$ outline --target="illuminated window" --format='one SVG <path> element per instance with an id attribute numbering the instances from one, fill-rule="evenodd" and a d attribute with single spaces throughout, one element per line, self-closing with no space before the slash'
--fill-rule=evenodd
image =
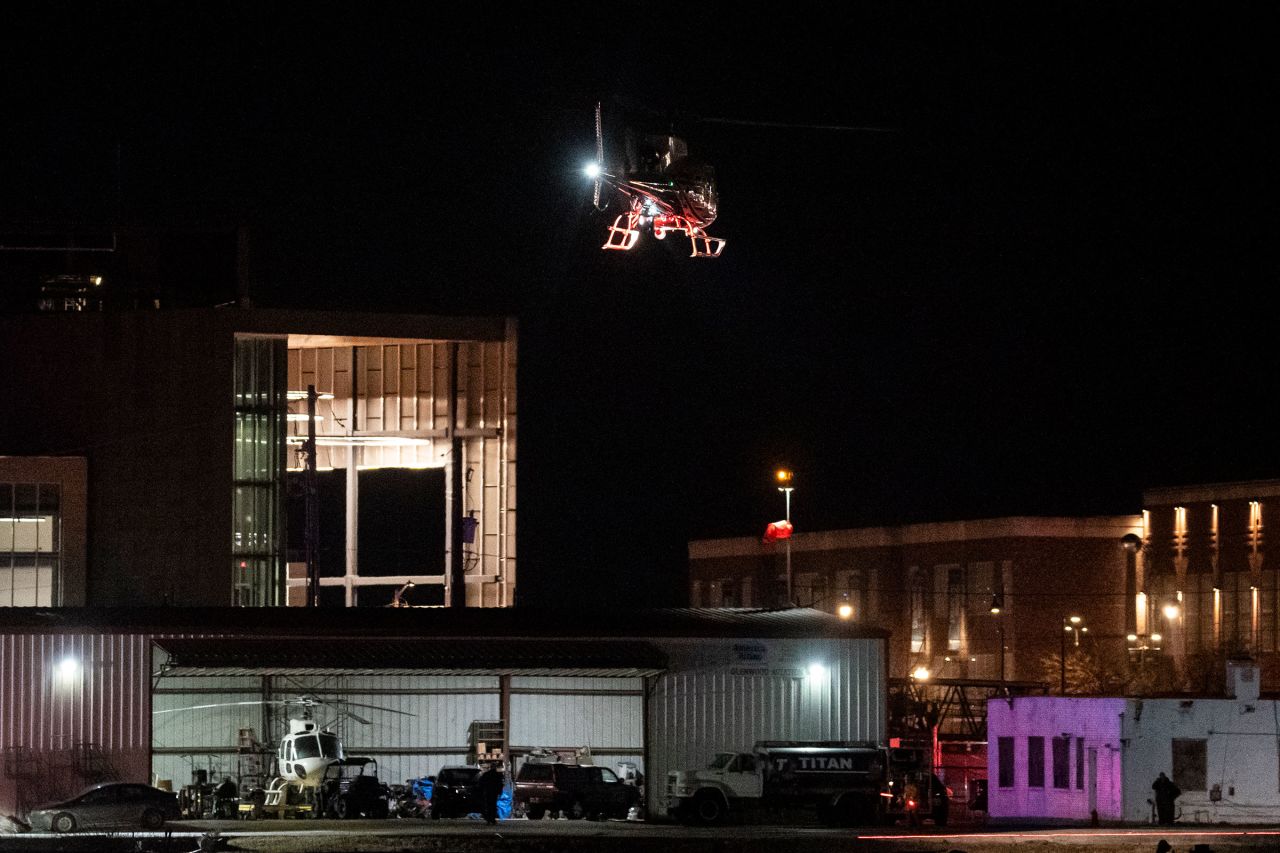
<path id="1" fill-rule="evenodd" d="M 965 593 L 964 570 L 958 567 L 951 567 L 947 573 L 948 651 L 960 651 L 964 648 L 965 628 Z"/>
<path id="2" fill-rule="evenodd" d="M 913 567 L 910 574 L 909 585 L 909 614 L 911 633 L 911 652 L 920 654 L 925 648 L 927 633 L 927 619 L 925 611 L 925 580 L 924 573 L 917 567 Z"/>
<path id="3" fill-rule="evenodd" d="M 855 571 L 838 572 L 833 604 L 837 606 L 848 603 L 853 609 L 854 618 L 863 619 L 867 615 L 864 610 L 867 597 L 867 578 L 861 571 Z"/>
<path id="4" fill-rule="evenodd" d="M 793 592 L 794 598 L 798 605 L 808 607 L 824 607 L 826 603 L 826 577 L 815 573 L 803 573 L 795 576 Z"/>
<path id="5" fill-rule="evenodd" d="M 61 533 L 60 488 L 57 484 L 21 483 L 0 483 L 0 607 L 17 606 L 51 606 L 61 602 Z"/>

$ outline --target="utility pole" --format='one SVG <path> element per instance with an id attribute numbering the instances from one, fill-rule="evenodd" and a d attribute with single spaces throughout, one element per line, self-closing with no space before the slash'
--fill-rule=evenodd
<path id="1" fill-rule="evenodd" d="M 786 574 L 786 594 L 788 606 L 796 606 L 793 591 L 793 579 L 791 553 L 791 501 L 793 472 L 787 469 L 779 469 L 776 473 L 779 491 L 784 493 L 785 501 L 785 519 L 787 523 L 788 531 L 785 548 Z"/>
<path id="2" fill-rule="evenodd" d="M 319 589 L 318 558 L 319 540 L 317 462 L 316 415 L 318 396 L 315 385 L 311 383 L 307 390 L 307 438 L 303 445 L 306 461 L 304 480 L 305 522 L 305 559 L 307 583 L 306 607 L 318 607 Z"/>
<path id="3" fill-rule="evenodd" d="M 449 437 L 451 441 L 449 484 L 450 499 L 448 503 L 449 563 L 449 607 L 462 608 L 466 607 L 465 566 L 463 555 L 463 450 L 462 439 L 459 433 L 459 364 L 461 349 L 456 341 L 450 344 L 450 371 L 448 411 Z"/>

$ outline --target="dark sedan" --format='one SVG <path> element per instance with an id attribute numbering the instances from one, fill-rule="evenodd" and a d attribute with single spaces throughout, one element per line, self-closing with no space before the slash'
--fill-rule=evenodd
<path id="1" fill-rule="evenodd" d="M 179 818 L 179 808 L 176 795 L 147 785 L 132 783 L 103 783 L 89 788 L 78 795 L 62 802 L 46 805 L 31 811 L 27 818 L 33 830 L 66 833 L 81 830 L 112 829 L 135 827 L 154 830 L 162 827 L 166 820 Z"/>

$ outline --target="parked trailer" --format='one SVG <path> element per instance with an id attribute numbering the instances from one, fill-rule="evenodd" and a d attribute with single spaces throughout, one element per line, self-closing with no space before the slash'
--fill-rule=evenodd
<path id="1" fill-rule="evenodd" d="M 670 771 L 667 782 L 668 812 L 680 820 L 707 825 L 719 824 L 733 814 L 743 814 L 759 810 L 800 806 L 816 808 L 820 820 L 830 825 L 870 824 L 879 822 L 884 812 L 880 802 L 888 783 L 889 750 L 873 743 L 830 741 L 765 741 L 757 743 L 752 752 L 718 754 L 707 769 Z"/>

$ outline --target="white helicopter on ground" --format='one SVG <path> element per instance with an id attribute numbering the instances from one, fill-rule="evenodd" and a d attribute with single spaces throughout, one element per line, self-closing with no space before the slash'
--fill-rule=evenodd
<path id="1" fill-rule="evenodd" d="M 289 732 L 281 738 L 276 750 L 278 781 L 302 788 L 313 787 L 319 784 L 329 766 L 344 759 L 343 747 L 338 735 L 312 719 L 312 709 L 323 707 L 332 709 L 340 717 L 348 717 L 366 726 L 371 722 L 349 709 L 355 707 L 408 716 L 416 716 L 410 712 L 345 700 L 321 700 L 313 696 L 304 696 L 293 699 L 271 700 L 254 700 L 237 702 L 217 703 L 154 711 L 153 716 L 165 714 L 223 707 L 265 705 L 302 706 L 301 716 L 289 718 Z M 270 787 L 280 787 L 274 782 Z"/>

